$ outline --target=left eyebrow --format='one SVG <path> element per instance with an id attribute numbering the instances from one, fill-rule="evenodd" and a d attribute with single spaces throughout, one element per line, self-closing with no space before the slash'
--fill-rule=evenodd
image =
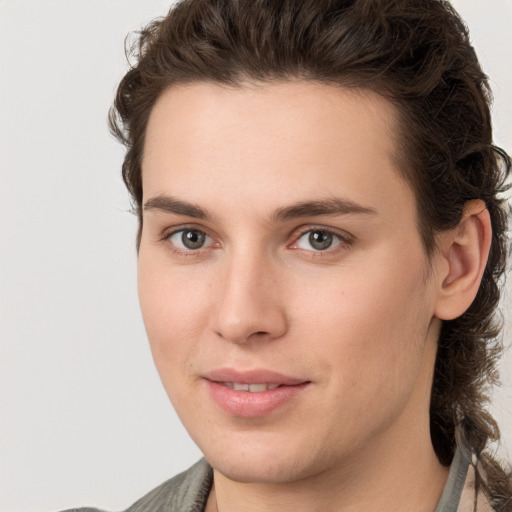
<path id="1" fill-rule="evenodd" d="M 329 198 L 329 199 L 300 202 L 275 210 L 271 217 L 274 222 L 281 222 L 298 218 L 311 216 L 334 215 L 361 214 L 366 214 L 373 215 L 377 214 L 377 210 L 371 207 L 364 206 L 344 198 Z"/>

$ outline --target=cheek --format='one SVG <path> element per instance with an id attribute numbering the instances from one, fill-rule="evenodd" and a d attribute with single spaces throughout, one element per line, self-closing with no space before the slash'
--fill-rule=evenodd
<path id="1" fill-rule="evenodd" d="M 146 330 L 157 369 L 161 375 L 175 375 L 175 372 L 164 371 L 177 366 L 186 366 L 196 343 L 205 329 L 209 316 L 210 295 L 208 291 L 211 287 L 189 270 L 185 273 L 169 269 L 165 263 L 159 263 L 157 258 L 150 258 L 141 253 L 139 257 L 138 274 L 138 287 L 140 304 Z"/>
<path id="2" fill-rule="evenodd" d="M 328 326 L 345 339 L 350 332 L 353 337 L 366 340 L 373 345 L 407 329 L 408 326 L 418 326 L 419 321 L 425 323 L 430 308 L 428 294 L 425 290 L 424 268 L 416 263 L 407 262 L 395 264 L 393 255 L 379 255 L 372 259 L 372 265 L 361 262 L 351 267 L 343 268 L 324 276 L 314 276 L 309 280 L 303 280 L 296 288 L 292 294 L 297 302 L 292 311 L 301 311 L 294 318 L 313 334 Z"/>
<path id="3" fill-rule="evenodd" d="M 405 266 L 401 271 L 395 268 L 394 259 L 382 257 L 373 261 L 380 261 L 381 265 L 366 266 L 363 272 L 345 272 L 323 283 L 322 292 L 310 290 L 302 296 L 300 307 L 295 308 L 302 313 L 295 318 L 302 326 L 305 344 L 308 340 L 316 340 L 315 350 L 322 354 L 324 360 L 329 366 L 325 373 L 333 376 L 338 382 L 334 389 L 342 390 L 359 399 L 370 400 L 374 397 L 377 408 L 384 393 L 397 397 L 410 391 L 420 366 L 430 318 L 428 293 L 424 290 L 424 268 L 418 264 Z"/>

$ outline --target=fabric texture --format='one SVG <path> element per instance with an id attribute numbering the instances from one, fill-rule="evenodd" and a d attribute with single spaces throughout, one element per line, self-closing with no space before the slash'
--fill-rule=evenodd
<path id="1" fill-rule="evenodd" d="M 475 469 L 471 463 L 471 453 L 463 448 L 458 447 L 454 456 L 446 484 L 440 499 L 434 511 L 435 512 L 492 512 L 492 508 L 486 496 L 481 492 L 476 493 L 475 484 Z"/>
<path id="2" fill-rule="evenodd" d="M 166 481 L 137 501 L 123 512 L 203 512 L 206 504 L 213 481 L 213 471 L 210 465 L 203 458 L 187 470 Z M 90 508 L 75 508 L 62 512 L 102 512 L 100 509 Z"/>
<path id="3" fill-rule="evenodd" d="M 213 471 L 207 461 L 203 458 L 186 471 L 165 482 L 137 501 L 123 512 L 204 512 L 209 493 L 213 482 Z M 475 470 L 471 462 L 471 454 L 460 448 L 456 452 L 450 470 L 447 482 L 438 504 L 433 512 L 492 512 L 492 507 L 483 492 L 475 493 Z M 102 512 L 97 508 L 75 508 L 63 512 Z"/>

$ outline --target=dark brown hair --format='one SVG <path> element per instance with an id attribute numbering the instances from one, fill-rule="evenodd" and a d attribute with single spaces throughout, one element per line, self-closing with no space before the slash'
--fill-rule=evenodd
<path id="1" fill-rule="evenodd" d="M 432 442 L 440 462 L 449 466 L 454 454 L 456 429 L 480 460 L 480 483 L 498 511 L 512 510 L 512 485 L 510 477 L 484 449 L 500 437 L 497 425 L 487 410 L 490 387 L 498 381 L 496 363 L 501 354 L 500 321 L 496 314 L 499 298 L 499 282 L 505 271 L 507 214 L 502 196 L 511 165 L 509 155 L 493 145 L 490 112 L 490 88 L 469 40 L 467 29 L 449 3 L 436 0 L 183 0 L 172 7 L 168 15 L 143 28 L 130 51 L 136 61 L 121 81 L 110 117 L 111 130 L 127 147 L 122 173 L 139 218 L 138 244 L 142 227 L 142 160 L 146 127 L 150 113 L 161 92 L 173 85 L 207 80 L 237 87 L 247 80 L 268 82 L 295 79 L 377 91 L 396 105 L 400 119 L 397 136 L 399 167 L 417 197 L 419 228 L 427 255 L 434 253 L 436 233 L 455 227 L 459 223 L 465 202 L 479 197 L 484 200 L 491 217 L 493 231 L 491 252 L 477 297 L 466 313 L 457 319 L 443 323 L 435 369 L 430 409 Z"/>

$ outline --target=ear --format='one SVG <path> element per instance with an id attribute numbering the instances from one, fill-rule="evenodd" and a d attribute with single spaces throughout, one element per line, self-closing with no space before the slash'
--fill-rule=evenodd
<path id="1" fill-rule="evenodd" d="M 444 320 L 452 320 L 462 315 L 470 306 L 477 294 L 487 261 L 491 243 L 492 231 L 490 216 L 485 204 L 482 200 L 476 199 L 466 203 L 461 221 L 457 227 L 447 232 L 442 233 L 438 241 L 441 263 L 437 268 L 443 270 L 438 273 L 439 283 L 439 293 L 434 314 L 438 318 Z"/>

